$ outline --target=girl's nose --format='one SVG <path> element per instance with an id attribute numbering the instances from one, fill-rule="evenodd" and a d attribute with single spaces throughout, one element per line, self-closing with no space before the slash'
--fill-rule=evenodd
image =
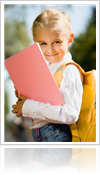
<path id="1" fill-rule="evenodd" d="M 50 53 L 54 52 L 54 48 L 53 45 L 48 45 L 48 53 Z"/>

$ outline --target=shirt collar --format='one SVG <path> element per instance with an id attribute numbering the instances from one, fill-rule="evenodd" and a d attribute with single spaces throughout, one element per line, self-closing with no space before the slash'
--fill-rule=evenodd
<path id="1" fill-rule="evenodd" d="M 52 75 L 54 74 L 60 65 L 67 61 L 71 61 L 72 60 L 72 56 L 70 52 L 66 53 L 65 55 L 59 62 L 50 64 L 49 62 L 48 66 L 50 71 Z"/>

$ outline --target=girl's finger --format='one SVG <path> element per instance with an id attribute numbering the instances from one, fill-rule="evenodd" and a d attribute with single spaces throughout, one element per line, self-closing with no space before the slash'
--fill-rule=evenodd
<path id="1" fill-rule="evenodd" d="M 20 95 L 18 96 L 20 100 L 26 100 L 28 98 L 23 97 L 25 96 Z"/>
<path id="2" fill-rule="evenodd" d="M 12 105 L 12 108 L 16 109 L 17 105 Z"/>
<path id="3" fill-rule="evenodd" d="M 18 105 L 20 101 L 18 100 L 16 103 L 16 107 Z"/>
<path id="4" fill-rule="evenodd" d="M 19 98 L 22 99 L 26 98 L 25 97 L 19 94 Z"/>
<path id="5" fill-rule="evenodd" d="M 18 94 L 18 98 L 21 99 L 25 98 L 21 95 L 19 94 Z"/>
<path id="6" fill-rule="evenodd" d="M 13 109 L 12 112 L 12 113 L 16 113 L 14 114 L 18 113 L 18 110 L 17 109 Z"/>

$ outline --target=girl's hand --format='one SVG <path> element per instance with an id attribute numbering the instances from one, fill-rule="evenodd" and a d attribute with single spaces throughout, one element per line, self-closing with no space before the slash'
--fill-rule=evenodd
<path id="1" fill-rule="evenodd" d="M 28 99 L 20 95 L 18 95 L 18 102 L 17 100 L 16 105 L 13 105 L 12 107 L 13 109 L 12 111 L 15 115 L 16 113 L 17 118 L 18 117 L 22 116 L 22 107 L 24 103 L 24 102 Z"/>

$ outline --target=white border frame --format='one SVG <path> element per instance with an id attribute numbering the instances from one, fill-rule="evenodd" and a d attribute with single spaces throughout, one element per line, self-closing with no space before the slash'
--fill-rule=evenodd
<path id="1" fill-rule="evenodd" d="M 1 1 L 1 27 L 2 25 L 1 32 L 1 65 L 1 104 L 2 102 L 1 107 L 1 144 L 20 144 L 32 144 L 37 145 L 37 143 L 33 142 L 4 142 L 4 109 L 4 65 L 4 59 L 3 61 L 4 55 L 4 5 L 7 4 L 40 4 L 83 4 L 81 5 L 88 4 L 95 4 L 96 6 L 96 67 L 97 83 L 96 90 L 97 94 L 96 99 L 96 110 L 97 114 L 96 115 L 98 116 L 96 120 L 96 138 L 97 138 L 96 142 L 77 142 L 67 143 L 68 144 L 66 145 L 81 144 L 99 144 L 99 1 L 67 1 L 48 1 L 27 1 Z M 48 143 L 41 143 L 41 144 L 52 145 L 50 144 L 60 145 L 65 144 L 63 145 L 67 144 L 65 143 L 57 142 L 59 143 L 54 142 Z M 39 145 L 40 145 L 40 143 L 38 143 Z"/>

